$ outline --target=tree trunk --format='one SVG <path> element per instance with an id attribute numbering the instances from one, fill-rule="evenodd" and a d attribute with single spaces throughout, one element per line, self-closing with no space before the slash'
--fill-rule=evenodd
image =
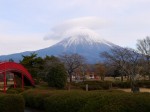
<path id="1" fill-rule="evenodd" d="M 70 83 L 72 82 L 72 75 L 69 75 Z"/>
<path id="2" fill-rule="evenodd" d="M 101 80 L 104 81 L 104 76 L 101 76 Z"/>
<path id="3" fill-rule="evenodd" d="M 72 77 L 72 75 L 69 75 L 69 82 L 68 89 L 70 92 L 71 87 Z"/>
<path id="4" fill-rule="evenodd" d="M 128 82 L 130 80 L 130 76 L 128 74 L 127 79 Z"/>

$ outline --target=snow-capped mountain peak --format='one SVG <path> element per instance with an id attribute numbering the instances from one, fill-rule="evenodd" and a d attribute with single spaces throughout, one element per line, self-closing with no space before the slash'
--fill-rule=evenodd
<path id="1" fill-rule="evenodd" d="M 87 44 L 91 45 L 95 43 L 95 41 L 94 41 L 90 38 L 87 36 L 79 35 L 77 36 L 72 36 L 67 38 L 59 43 L 60 44 L 64 46 L 65 47 L 69 47 L 73 45 L 73 46 L 77 45 L 75 46 L 79 45 L 83 45 Z"/>
<path id="2" fill-rule="evenodd" d="M 85 28 L 78 28 L 70 30 L 65 33 L 66 37 L 69 37 L 67 38 L 66 38 L 58 44 L 65 46 L 64 47 L 66 48 L 71 46 L 84 45 L 90 45 L 90 46 L 103 43 L 103 44 L 107 44 L 107 45 L 111 46 L 112 44 L 104 40 L 99 38 L 100 36 L 100 35 L 92 30 Z"/>

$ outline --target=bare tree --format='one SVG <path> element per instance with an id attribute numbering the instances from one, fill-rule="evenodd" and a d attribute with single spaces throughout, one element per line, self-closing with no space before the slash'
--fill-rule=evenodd
<path id="1" fill-rule="evenodd" d="M 133 89 L 135 89 L 137 85 L 136 86 L 136 82 L 139 77 L 139 73 L 141 69 L 140 68 L 141 64 L 140 66 L 141 61 L 140 63 L 141 59 L 141 55 L 138 53 L 136 53 L 138 52 L 132 49 L 129 49 L 129 51 L 127 55 L 129 57 L 127 61 L 126 59 L 127 63 L 125 72 L 129 75 L 131 79 L 131 85 L 133 93 L 135 90 Z"/>
<path id="2" fill-rule="evenodd" d="M 137 48 L 139 52 L 143 54 L 143 61 L 144 59 L 143 63 L 143 67 L 145 72 L 146 73 L 144 74 L 149 76 L 149 81 L 150 79 L 150 37 L 146 37 L 146 38 L 142 40 L 138 40 L 137 43 Z"/>
<path id="3" fill-rule="evenodd" d="M 116 67 L 117 68 L 118 68 L 122 78 L 121 78 L 123 82 L 123 75 L 127 75 L 130 76 L 131 81 L 131 85 L 133 92 L 134 90 L 137 78 L 137 75 L 140 71 L 140 62 L 139 62 L 141 58 L 141 55 L 136 51 L 132 49 L 126 48 L 113 48 L 110 53 L 106 52 L 105 52 L 100 55 L 107 59 L 107 62 L 111 64 L 111 65 Z"/>
<path id="4" fill-rule="evenodd" d="M 64 64 L 69 76 L 70 80 L 71 83 L 72 81 L 72 76 L 76 69 L 83 65 L 85 62 L 85 58 L 82 56 L 78 54 L 64 54 L 59 57 L 60 59 Z"/>
<path id="5" fill-rule="evenodd" d="M 129 59 L 127 58 L 129 58 L 127 54 L 128 54 L 129 50 L 128 52 L 128 49 L 124 48 L 117 47 L 113 48 L 112 48 L 109 54 L 109 52 L 104 52 L 99 55 L 105 58 L 107 62 L 105 63 L 109 63 L 111 65 L 117 67 L 115 68 L 119 68 L 119 71 L 121 75 L 121 81 L 123 81 L 123 75 L 125 74 L 126 64 L 127 66 L 127 61 L 125 61 Z"/>
<path id="6" fill-rule="evenodd" d="M 83 65 L 82 63 L 82 67 L 81 65 L 78 70 L 79 70 L 80 74 L 81 77 L 82 75 L 82 81 L 84 82 L 86 78 L 85 76 L 86 74 L 87 68 L 87 64 L 85 62 Z"/>
<path id="7" fill-rule="evenodd" d="M 102 81 L 104 81 L 106 70 L 105 66 L 103 66 L 105 65 L 101 63 L 97 63 L 96 65 L 95 63 L 95 70 L 96 74 L 100 76 Z"/>
<path id="8" fill-rule="evenodd" d="M 123 75 L 128 75 L 132 76 L 130 75 L 134 76 L 138 70 L 135 68 L 139 68 L 136 66 L 140 66 L 139 65 L 140 54 L 135 51 L 135 50 L 128 48 L 114 48 L 112 49 L 111 49 L 110 53 L 106 52 L 104 52 L 100 55 L 103 57 L 107 60 L 107 63 L 112 64 L 110 65 L 117 67 L 115 68 L 119 69 L 120 74 L 122 74 L 122 82 L 123 80 Z"/>

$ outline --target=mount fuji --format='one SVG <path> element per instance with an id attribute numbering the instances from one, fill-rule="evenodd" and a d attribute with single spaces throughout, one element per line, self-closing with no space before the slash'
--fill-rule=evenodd
<path id="1" fill-rule="evenodd" d="M 120 47 L 112 43 L 102 39 L 99 39 L 99 34 L 98 34 L 93 31 L 89 29 L 84 28 L 80 28 L 78 29 L 74 29 L 67 32 L 65 32 L 65 36 L 68 37 L 59 42 L 54 45 L 47 48 L 42 49 L 35 51 L 30 51 L 14 54 L 8 55 L 4 55 L 0 56 L 0 60 L 5 60 L 14 59 L 12 60 L 18 61 L 22 59 L 22 55 L 30 55 L 30 53 L 34 52 L 39 55 L 37 56 L 44 57 L 47 55 L 51 55 L 58 56 L 62 54 L 63 53 L 77 53 L 80 55 L 81 55 L 86 58 L 87 62 L 91 63 L 95 63 L 100 61 L 102 60 L 100 57 L 100 53 L 105 51 L 109 52 L 110 50 L 111 49 L 115 47 Z"/>

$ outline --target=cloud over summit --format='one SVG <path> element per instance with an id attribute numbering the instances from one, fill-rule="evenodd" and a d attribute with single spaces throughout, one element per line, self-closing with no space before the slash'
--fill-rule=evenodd
<path id="1" fill-rule="evenodd" d="M 46 36 L 45 35 L 44 40 L 55 39 L 66 38 L 64 37 L 68 36 L 68 32 L 73 30 L 76 29 L 80 29 L 84 28 L 95 31 L 101 29 L 102 29 L 108 25 L 109 24 L 108 21 L 104 20 L 100 19 L 102 18 L 94 17 L 81 17 L 83 18 L 78 18 L 69 20 L 64 22 L 63 23 L 56 26 L 52 28 L 50 33 Z"/>

